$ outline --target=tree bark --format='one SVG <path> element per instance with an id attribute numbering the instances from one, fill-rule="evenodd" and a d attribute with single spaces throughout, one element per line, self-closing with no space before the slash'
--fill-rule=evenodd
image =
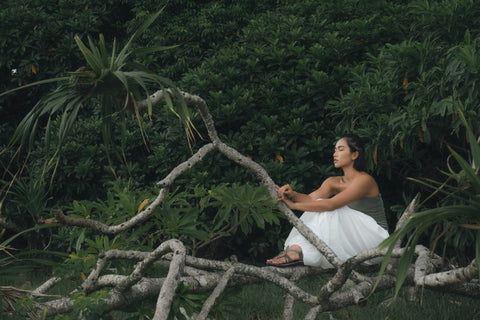
<path id="1" fill-rule="evenodd" d="M 215 302 L 225 289 L 228 283 L 234 274 L 236 268 L 232 267 L 231 268 L 227 270 L 210 296 L 205 302 L 201 311 L 197 317 L 196 316 L 196 320 L 203 320 L 207 319 L 209 313 Z"/>
<path id="2" fill-rule="evenodd" d="M 166 242 L 169 249 L 173 251 L 173 256 L 168 273 L 157 300 L 156 311 L 153 320 L 160 320 L 167 319 L 179 280 L 181 274 L 185 263 L 185 256 L 186 252 L 185 248 L 181 242 L 177 240 L 170 240 Z M 150 258 L 149 264 L 157 257 L 153 255 Z M 159 256 L 163 250 L 159 250 L 158 254 Z M 139 272 L 139 276 L 141 276 L 141 272 Z"/>

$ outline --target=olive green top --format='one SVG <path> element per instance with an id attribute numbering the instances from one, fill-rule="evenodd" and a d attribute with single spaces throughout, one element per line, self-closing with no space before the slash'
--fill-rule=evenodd
<path id="1" fill-rule="evenodd" d="M 347 205 L 349 208 L 359 211 L 368 215 L 375 219 L 378 224 L 386 230 L 388 231 L 388 226 L 384 209 L 383 201 L 380 195 L 376 197 L 369 197 L 371 198 L 364 197 L 354 201 Z"/>

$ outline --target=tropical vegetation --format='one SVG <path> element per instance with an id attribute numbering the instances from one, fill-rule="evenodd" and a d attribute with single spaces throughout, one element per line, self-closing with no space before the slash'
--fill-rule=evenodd
<path id="1" fill-rule="evenodd" d="M 402 210 L 419 191 L 425 199 L 421 212 L 406 228 L 394 233 L 387 246 L 407 237 L 409 243 L 428 243 L 442 255 L 463 265 L 480 254 L 478 222 L 478 157 L 480 41 L 480 6 L 471 0 L 356 1 L 201 0 L 137 1 L 7 0 L 0 3 L 0 93 L 0 125 L 0 164 L 2 168 L 0 210 L 0 250 L 3 276 L 12 280 L 19 265 L 28 273 L 39 268 L 78 278 L 95 264 L 98 252 L 112 248 L 150 249 L 165 238 L 180 237 L 193 255 L 223 259 L 235 254 L 243 261 L 262 263 L 265 257 L 276 253 L 290 225 L 280 217 L 266 191 L 261 188 L 252 173 L 233 165 L 220 154 L 210 155 L 177 180 L 161 209 L 138 229 L 111 237 L 86 229 L 52 225 L 52 209 L 60 208 L 70 216 L 118 224 L 141 211 L 156 192 L 155 183 L 209 141 L 197 110 L 187 109 L 180 93 L 183 89 L 206 100 L 222 140 L 266 169 L 276 184 L 290 183 L 298 190 L 308 192 L 335 172 L 331 164 L 332 143 L 341 133 L 352 132 L 371 138 L 369 168 L 378 181 L 384 198 L 391 232 Z M 171 98 L 158 108 L 148 104 L 148 113 L 140 113 L 135 104 L 161 88 L 171 88 Z M 129 270 L 130 265 L 116 264 L 112 267 Z"/>

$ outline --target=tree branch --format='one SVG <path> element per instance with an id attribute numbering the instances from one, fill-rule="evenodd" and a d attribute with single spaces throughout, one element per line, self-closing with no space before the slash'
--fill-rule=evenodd
<path id="1" fill-rule="evenodd" d="M 169 249 L 173 251 L 173 256 L 168 273 L 157 300 L 156 307 L 156 311 L 153 320 L 160 320 L 167 319 L 173 299 L 175 295 L 175 291 L 178 285 L 179 279 L 184 267 L 186 250 L 182 243 L 177 240 L 170 240 L 164 243 Z M 163 250 L 159 250 L 158 252 L 159 256 Z M 151 261 L 157 258 L 152 256 Z"/>
<path id="2" fill-rule="evenodd" d="M 319 313 L 338 309 L 351 305 L 362 305 L 376 284 L 376 290 L 383 290 L 395 287 L 395 279 L 391 274 L 393 267 L 376 282 L 376 278 L 363 275 L 358 272 L 363 262 L 384 256 L 387 251 L 374 248 L 360 253 L 344 262 L 340 261 L 334 252 L 305 225 L 282 201 L 277 204 L 281 212 L 298 231 L 319 250 L 337 270 L 332 278 L 320 288 L 318 295 L 312 295 L 295 284 L 301 277 L 326 272 L 320 268 L 304 267 L 284 268 L 251 266 L 234 261 L 230 262 L 211 260 L 187 256 L 184 245 L 179 241 L 174 239 L 163 242 L 153 252 L 110 250 L 99 254 L 96 267 L 82 284 L 80 289 L 87 294 L 106 287 L 112 288 L 109 292 L 110 297 L 102 301 L 107 311 L 121 308 L 157 295 L 156 310 L 153 320 L 167 319 L 178 283 L 182 282 L 192 290 L 213 290 L 196 319 L 206 319 L 211 309 L 226 287 L 262 281 L 267 281 L 281 287 L 287 294 L 284 309 L 284 319 L 292 319 L 294 303 L 298 300 L 312 306 L 305 319 L 315 319 Z M 126 230 L 148 219 L 165 198 L 168 189 L 178 177 L 204 159 L 207 154 L 216 150 L 237 164 L 252 172 L 268 190 L 273 199 L 277 198 L 274 182 L 263 167 L 220 140 L 206 102 L 200 97 L 183 92 L 182 96 L 187 103 L 197 107 L 210 137 L 211 142 L 203 146 L 190 158 L 173 169 L 167 176 L 157 183 L 157 187 L 161 188 L 155 200 L 145 209 L 126 222 L 115 226 L 110 226 L 98 221 L 68 217 L 60 210 L 55 211 L 55 217 L 60 223 L 73 226 L 90 228 L 106 234 L 116 234 Z M 478 283 L 466 283 L 478 276 L 478 266 L 474 260 L 468 267 L 439 273 L 434 273 L 438 268 L 439 257 L 433 257 L 428 249 L 418 245 L 415 249 L 417 256 L 414 267 L 410 268 L 405 284 L 418 286 L 422 284 L 428 287 L 439 288 L 456 285 L 459 290 L 474 290 L 479 288 Z M 73 308 L 73 299 L 67 297 L 35 305 L 38 314 L 46 308 L 49 316 L 71 312 Z M 103 274 L 107 262 L 112 259 L 125 259 L 137 261 L 133 271 L 128 275 Z M 152 264 L 160 264 L 169 268 L 166 278 L 145 278 L 146 271 Z M 396 229 L 403 227 L 418 207 L 418 193 L 399 219 Z M 160 90 L 150 97 L 152 105 L 164 99 L 164 91 Z M 405 249 L 398 242 L 390 257 L 400 257 Z M 52 280 L 33 291 L 40 293 L 48 290 L 56 281 Z M 139 111 L 145 110 L 149 103 L 145 100 L 137 104 Z M 348 279 L 354 279 L 355 285 L 349 287 L 345 285 Z"/>
<path id="3" fill-rule="evenodd" d="M 207 317 L 211 309 L 220 295 L 222 294 L 226 287 L 228 283 L 234 274 L 235 270 L 235 268 L 231 267 L 225 272 L 223 276 L 209 297 L 205 302 L 200 313 L 199 314 L 196 318 L 196 320 L 203 320 L 207 319 Z"/>
<path id="4" fill-rule="evenodd" d="M 214 145 L 211 143 L 202 147 L 191 157 L 186 161 L 176 167 L 162 180 L 157 183 L 157 187 L 165 188 L 166 187 L 172 185 L 176 178 L 193 167 L 196 164 L 202 160 L 208 153 L 214 149 Z"/>
<path id="5" fill-rule="evenodd" d="M 165 197 L 167 192 L 166 188 L 161 188 L 159 193 L 155 200 L 145 209 L 131 218 L 131 219 L 118 225 L 110 226 L 98 221 L 92 219 L 74 218 L 69 217 L 64 214 L 62 210 L 58 209 L 53 210 L 55 217 L 60 224 L 72 226 L 89 228 L 100 232 L 106 234 L 117 234 L 133 227 L 149 218 L 153 212 L 161 203 Z"/>
<path id="6" fill-rule="evenodd" d="M 450 285 L 456 285 L 468 282 L 478 277 L 478 266 L 475 259 L 468 266 L 444 272 L 436 273 L 425 275 L 423 279 L 423 283 L 428 287 L 438 287 Z"/>

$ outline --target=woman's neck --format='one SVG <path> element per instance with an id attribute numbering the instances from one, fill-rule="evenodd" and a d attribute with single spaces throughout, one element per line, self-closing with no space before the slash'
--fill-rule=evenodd
<path id="1" fill-rule="evenodd" d="M 352 180 L 356 178 L 361 172 L 357 170 L 352 166 L 344 168 L 343 167 L 344 179 L 347 182 Z"/>

